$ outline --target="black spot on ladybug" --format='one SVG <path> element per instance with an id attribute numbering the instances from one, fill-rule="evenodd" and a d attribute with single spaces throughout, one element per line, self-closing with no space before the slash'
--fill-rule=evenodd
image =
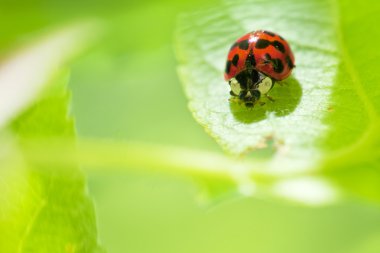
<path id="1" fill-rule="evenodd" d="M 226 66 L 225 72 L 228 74 L 230 72 L 231 66 L 231 61 L 227 61 Z"/>
<path id="2" fill-rule="evenodd" d="M 255 45 L 255 47 L 259 49 L 263 49 L 267 47 L 271 44 L 270 41 L 264 39 L 261 39 L 257 40 L 257 41 Z"/>
<path id="3" fill-rule="evenodd" d="M 232 64 L 235 66 L 237 66 L 239 59 L 239 55 L 237 54 L 235 54 L 232 60 Z"/>
<path id="4" fill-rule="evenodd" d="M 285 49 L 284 45 L 280 42 L 276 40 L 271 43 L 277 50 L 278 50 L 283 53 L 285 53 Z"/>
<path id="5" fill-rule="evenodd" d="M 238 43 L 239 48 L 243 50 L 247 50 L 249 48 L 249 44 L 248 40 L 244 40 Z"/>
<path id="6" fill-rule="evenodd" d="M 284 68 L 283 64 L 281 60 L 276 58 L 277 59 L 272 59 L 273 66 L 274 70 L 276 73 L 280 73 L 282 72 Z"/>
<path id="7" fill-rule="evenodd" d="M 269 64 L 271 62 L 271 58 L 270 54 L 267 53 L 263 56 L 265 57 L 264 64 Z"/>
<path id="8" fill-rule="evenodd" d="M 285 59 L 287 64 L 288 65 L 290 69 L 294 68 L 294 65 L 290 57 L 289 56 L 288 54 Z"/>
<path id="9" fill-rule="evenodd" d="M 230 50 L 231 50 L 238 46 L 238 43 L 236 42 L 231 46 Z"/>
<path id="10" fill-rule="evenodd" d="M 274 37 L 275 35 L 275 34 L 269 31 L 264 31 L 262 32 L 270 36 Z"/>

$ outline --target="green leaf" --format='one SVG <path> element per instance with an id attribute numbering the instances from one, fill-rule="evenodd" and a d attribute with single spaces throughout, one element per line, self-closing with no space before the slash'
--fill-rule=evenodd
<path id="1" fill-rule="evenodd" d="M 0 128 L 5 126 L 20 113 L 31 105 L 35 99 L 39 96 L 49 82 L 60 69 L 65 64 L 88 46 L 88 42 L 99 32 L 99 24 L 92 22 L 83 23 L 64 27 L 43 33 L 39 35 L 38 39 L 31 41 L 29 46 L 21 48 L 9 55 L 9 57 L 1 60 L 0 69 Z"/>
<path id="2" fill-rule="evenodd" d="M 64 65 L 73 56 L 78 53 L 77 49 L 87 44 L 88 26 L 75 26 L 67 28 L 65 32 L 49 34 L 46 38 L 26 48 L 13 58 L 6 62 L 0 70 L 0 82 L 7 93 L 0 94 L 8 103 L 8 107 L 2 108 L 3 124 L 8 123 L 8 127 L 1 131 L 0 140 L 3 146 L 0 150 L 0 188 L 1 192 L 0 203 L 0 252 L 103 252 L 97 241 L 97 231 L 93 203 L 87 194 L 85 178 L 79 169 L 75 159 L 75 137 L 73 120 L 68 115 L 69 94 L 66 89 L 69 75 Z M 51 146 L 56 145 L 60 146 L 58 156 L 42 163 L 33 158 L 33 146 L 44 143 L 42 150 L 46 156 Z M 73 158 L 66 163 L 56 163 L 60 156 Z M 19 99 L 18 103 L 11 103 L 14 99 Z M 13 92 L 18 89 L 21 94 Z M 66 145 L 61 145 L 62 140 Z"/>
<path id="3" fill-rule="evenodd" d="M 194 24 L 190 26 L 180 25 L 179 40 L 180 73 L 184 83 L 186 92 L 190 100 L 189 105 L 195 117 L 220 144 L 227 150 L 236 154 L 242 154 L 253 149 L 266 147 L 269 140 L 273 140 L 277 151 L 273 161 L 283 165 L 283 161 L 295 157 L 300 162 L 299 167 L 312 163 L 315 150 L 305 150 L 305 147 L 313 145 L 318 136 L 327 129 L 322 122 L 323 116 L 328 111 L 329 97 L 338 65 L 336 37 L 333 24 L 334 20 L 330 11 L 330 6 L 323 1 L 311 1 L 307 2 L 295 1 L 274 1 L 261 2 L 243 1 L 233 1 L 224 3 L 223 7 L 193 15 L 184 16 L 180 24 Z M 249 31 L 263 28 L 277 32 L 285 37 L 289 42 L 295 53 L 297 67 L 293 77 L 284 82 L 283 86 L 277 85 L 270 94 L 277 100 L 273 103 L 266 101 L 266 105 L 249 110 L 233 103 L 229 103 L 229 86 L 223 79 L 223 71 L 226 57 L 230 44 L 241 35 Z"/>
<path id="4" fill-rule="evenodd" d="M 346 191 L 379 200 L 380 169 L 380 141 L 379 128 L 380 92 L 376 85 L 379 79 L 379 50 L 373 50 L 373 42 L 380 39 L 380 34 L 372 25 L 380 22 L 378 14 L 380 6 L 376 1 L 361 1 L 355 9 L 351 2 L 341 0 L 313 0 L 309 1 L 291 0 L 252 1 L 240 0 L 236 1 L 225 1 L 216 8 L 182 16 L 179 22 L 177 37 L 177 54 L 180 62 L 179 71 L 189 102 L 189 106 L 195 118 L 218 143 L 229 153 L 240 155 L 256 150 L 252 155 L 260 163 L 252 166 L 257 170 L 289 177 L 299 175 L 310 177 L 314 180 L 316 175 L 338 182 Z M 288 40 L 295 54 L 296 64 L 292 77 L 275 86 L 270 95 L 275 98 L 276 102 L 265 101 L 266 105 L 249 110 L 233 103 L 229 103 L 229 86 L 223 79 L 223 73 L 226 55 L 231 44 L 242 34 L 256 29 L 266 29 L 279 33 Z M 256 152 L 261 148 L 266 152 Z"/>

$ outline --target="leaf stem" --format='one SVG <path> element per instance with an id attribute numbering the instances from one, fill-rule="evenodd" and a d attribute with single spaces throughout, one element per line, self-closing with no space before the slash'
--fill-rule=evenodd
<path id="1" fill-rule="evenodd" d="M 228 156 L 214 152 L 171 146 L 133 142 L 123 142 L 107 140 L 91 139 L 78 139 L 76 146 L 77 151 L 73 152 L 74 144 L 63 139 L 33 140 L 23 144 L 27 147 L 29 158 L 38 163 L 60 165 L 66 165 L 78 162 L 84 169 L 89 171 L 96 170 L 125 170 L 141 170 L 156 171 L 173 174 L 181 174 L 193 176 L 202 176 L 239 182 L 248 178 L 254 181 L 267 182 L 293 175 L 285 174 L 281 174 L 267 170 L 267 163 L 262 162 L 251 159 L 241 159 Z"/>

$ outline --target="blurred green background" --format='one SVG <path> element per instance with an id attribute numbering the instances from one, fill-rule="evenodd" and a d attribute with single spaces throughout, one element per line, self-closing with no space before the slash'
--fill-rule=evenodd
<path id="1" fill-rule="evenodd" d="M 71 113 L 75 118 L 78 137 L 103 138 L 179 146 L 213 151 L 222 154 L 221 149 L 193 119 L 187 107 L 187 102 L 176 72 L 177 64 L 174 51 L 173 38 L 178 14 L 218 5 L 218 0 L 152 1 L 52 1 L 2 1 L 0 8 L 1 35 L 0 40 L 0 54 L 4 55 L 26 42 L 36 34 L 59 25 L 91 18 L 104 21 L 104 32 L 100 41 L 71 66 L 69 87 L 72 92 Z M 312 253 L 375 253 L 380 252 L 380 206 L 355 199 L 346 200 L 326 207 L 309 207 L 281 201 L 239 197 L 219 203 L 215 202 L 200 204 L 197 200 L 200 191 L 196 182 L 187 177 L 165 175 L 157 172 L 119 171 L 115 169 L 98 171 L 86 168 L 89 192 L 95 203 L 98 226 L 99 240 L 106 250 L 111 253 L 136 252 L 140 253 L 151 252 L 206 252 L 246 252 L 275 253 L 283 252 Z"/>

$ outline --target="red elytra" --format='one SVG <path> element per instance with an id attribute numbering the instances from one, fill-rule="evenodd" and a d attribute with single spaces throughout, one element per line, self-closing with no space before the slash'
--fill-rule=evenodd
<path id="1" fill-rule="evenodd" d="M 258 30 L 260 31 L 251 32 L 246 34 L 237 40 L 232 46 L 228 54 L 224 78 L 227 81 L 234 77 L 242 71 L 246 69 L 248 63 L 253 68 L 277 81 L 280 81 L 288 77 L 295 66 L 295 61 L 293 53 L 289 45 L 280 35 L 264 30 Z"/>

